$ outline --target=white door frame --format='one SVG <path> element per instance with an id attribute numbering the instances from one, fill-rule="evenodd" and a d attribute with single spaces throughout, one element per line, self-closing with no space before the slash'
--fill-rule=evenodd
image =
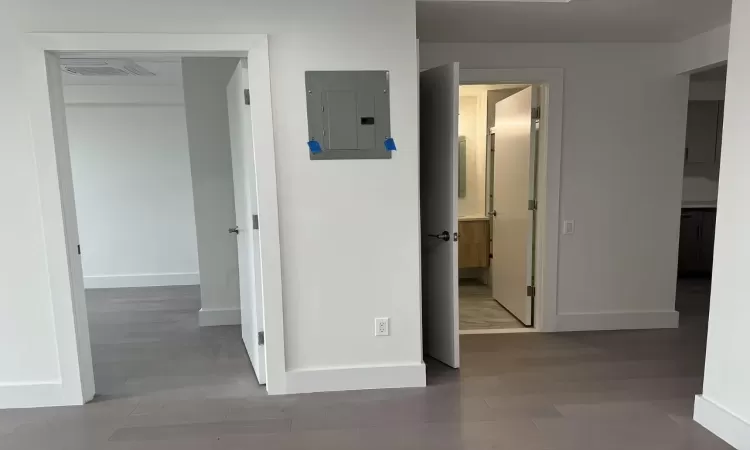
<path id="1" fill-rule="evenodd" d="M 72 188 L 65 125 L 50 109 L 56 104 L 51 97 L 47 74 L 46 53 L 51 52 L 155 52 L 184 53 L 193 56 L 230 56 L 247 58 L 249 66 L 248 88 L 253 99 L 251 109 L 256 163 L 263 290 L 267 387 L 270 394 L 286 393 L 286 374 L 276 173 L 268 44 L 268 36 L 263 34 L 37 33 L 27 33 L 25 39 L 23 67 L 30 110 L 30 123 L 38 180 L 47 265 L 49 276 L 62 388 L 62 392 L 49 399 L 50 404 L 83 404 L 94 396 L 93 372 L 86 315 L 85 298 L 79 298 L 83 281 L 71 263 L 80 265 L 76 246 L 65 242 L 78 242 L 74 201 L 63 193 Z"/>
<path id="2" fill-rule="evenodd" d="M 460 69 L 460 84 L 538 84 L 544 87 L 540 100 L 542 105 L 542 124 L 546 123 L 548 132 L 540 134 L 537 183 L 538 195 L 536 285 L 538 294 L 534 310 L 535 330 L 545 332 L 557 331 L 558 258 L 560 225 L 560 199 L 564 71 L 559 68 L 523 69 Z"/>

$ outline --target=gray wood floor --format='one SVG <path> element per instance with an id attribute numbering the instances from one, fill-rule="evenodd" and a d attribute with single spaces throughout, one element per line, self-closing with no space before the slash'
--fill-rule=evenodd
<path id="1" fill-rule="evenodd" d="M 238 327 L 197 327 L 198 289 L 193 287 L 88 291 L 98 398 L 93 403 L 80 407 L 0 411 L 0 450 L 116 450 L 351 449 L 374 449 L 641 450 L 715 450 L 732 448 L 691 421 L 693 396 L 701 390 L 705 344 L 708 284 L 704 282 L 681 283 L 678 306 L 682 313 L 680 330 L 462 336 L 461 373 L 428 360 L 429 387 L 422 389 L 365 391 L 270 397 L 256 384 L 242 347 Z"/>
<path id="2" fill-rule="evenodd" d="M 459 287 L 459 316 L 460 314 L 459 326 L 460 330 L 486 330 L 507 329 L 524 328 L 524 325 L 502 306 L 492 297 L 492 291 L 490 287 L 473 281 L 462 281 Z"/>

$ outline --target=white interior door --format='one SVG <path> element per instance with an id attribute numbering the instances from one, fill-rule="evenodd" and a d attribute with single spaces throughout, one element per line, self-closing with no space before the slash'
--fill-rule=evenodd
<path id="1" fill-rule="evenodd" d="M 248 84 L 246 62 L 240 61 L 227 87 L 228 110 L 230 130 L 232 161 L 235 197 L 236 227 L 239 275 L 242 337 L 256 375 L 260 384 L 266 384 L 265 351 L 263 344 L 263 300 L 262 295 L 259 238 L 259 232 L 254 225 L 257 221 L 257 192 L 254 157 L 251 114 L 246 91 Z"/>
<path id="2" fill-rule="evenodd" d="M 495 109 L 494 189 L 493 194 L 495 216 L 493 220 L 492 296 L 526 326 L 533 325 L 533 292 L 529 292 L 528 287 L 533 285 L 534 233 L 534 222 L 535 208 L 531 207 L 530 200 L 535 200 L 536 144 L 536 124 L 532 117 L 532 110 L 536 102 L 535 88 L 529 87 L 497 103 Z"/>
<path id="3" fill-rule="evenodd" d="M 459 63 L 453 63 L 425 71 L 420 73 L 420 183 L 421 207 L 423 306 L 425 349 L 426 354 L 454 368 L 459 368 L 459 329 L 457 236 L 458 220 L 457 204 L 458 198 L 458 137 Z"/>

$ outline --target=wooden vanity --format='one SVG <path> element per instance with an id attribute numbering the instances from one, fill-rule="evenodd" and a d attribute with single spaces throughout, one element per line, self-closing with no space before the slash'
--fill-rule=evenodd
<path id="1" fill-rule="evenodd" d="M 490 241 L 490 220 L 486 217 L 468 217 L 466 218 L 459 218 L 458 230 L 460 237 L 458 241 L 458 265 L 460 269 L 469 268 L 484 268 L 489 267 Z"/>

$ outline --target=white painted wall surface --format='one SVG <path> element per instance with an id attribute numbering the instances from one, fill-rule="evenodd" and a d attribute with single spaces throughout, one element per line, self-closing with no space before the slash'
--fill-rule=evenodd
<path id="1" fill-rule="evenodd" d="M 747 286 L 747 260 L 750 256 L 750 239 L 746 236 L 750 222 L 750 210 L 747 206 L 747 195 L 750 190 L 750 178 L 747 173 L 750 162 L 750 155 L 747 151 L 747 142 L 750 136 L 746 122 L 747 110 L 750 105 L 750 93 L 746 81 L 750 75 L 750 62 L 746 57 L 750 40 L 750 0 L 734 0 L 732 15 L 732 30 L 729 48 L 729 64 L 726 89 L 725 117 L 723 130 L 722 167 L 719 184 L 718 210 L 714 256 L 713 277 L 703 395 L 697 398 L 695 412 L 696 420 L 740 450 L 750 449 L 750 358 L 747 351 L 747 344 L 750 340 L 750 329 L 747 325 L 750 309 Z"/>
<path id="2" fill-rule="evenodd" d="M 682 201 L 684 205 L 697 204 L 716 204 L 718 192 L 719 165 L 697 164 L 692 164 L 685 167 L 683 183 L 683 192 Z M 696 81 L 691 79 L 689 90 L 689 100 L 724 100 L 725 94 L 725 81 Z M 720 158 L 720 152 L 717 153 Z"/>
<path id="3" fill-rule="evenodd" d="M 123 287 L 198 284 L 198 259 L 184 105 L 114 104 L 68 104 L 66 110 L 84 277 L 86 287 Z"/>
<path id="4" fill-rule="evenodd" d="M 62 3 L 51 0 L 13 0 L 5 3 L 0 24 L 0 50 L 9 58 L 21 59 L 22 31 L 68 31 L 269 33 L 278 180 L 286 355 L 290 390 L 424 385 L 424 368 L 422 364 L 419 250 L 417 81 L 418 75 L 414 3 L 401 0 L 348 0 L 274 1 L 252 0 L 217 6 L 215 2 L 163 0 L 157 10 L 146 0 L 123 3 L 74 0 Z M 0 72 L 0 197 L 9 220 L 0 221 L 2 284 L 0 288 L 3 313 L 0 317 L 0 360 L 13 368 L 0 372 L 0 408 L 5 404 L 5 387 L 15 392 L 40 380 L 55 384 L 59 374 L 52 317 L 52 300 L 49 291 L 33 145 L 28 127 L 27 99 L 20 71 Z M 390 70 L 392 132 L 399 149 L 392 160 L 320 162 L 308 160 L 304 70 Z M 373 318 L 391 317 L 391 337 L 373 337 Z"/>
<path id="5" fill-rule="evenodd" d="M 689 90 L 689 100 L 724 100 L 725 96 L 725 91 L 726 81 L 697 81 L 691 80 Z"/>
<path id="6" fill-rule="evenodd" d="M 730 29 L 729 23 L 698 35 L 679 43 L 675 44 L 674 51 L 669 57 L 674 61 L 674 73 L 679 74 L 695 71 L 695 70 L 716 65 L 727 61 Z"/>
<path id="7" fill-rule="evenodd" d="M 0 316 L 0 359 L 2 366 L 0 373 L 0 406 L 13 404 L 18 392 L 35 389 L 41 385 L 58 383 L 61 375 L 56 343 L 55 328 L 45 254 L 45 242 L 42 235 L 41 212 L 37 175 L 27 117 L 15 109 L 26 102 L 19 75 L 6 72 L 0 75 L 0 140 L 0 202 L 3 218 L 0 222 L 0 244 L 6 251 L 0 253 L 0 308 L 3 312 Z M 0 19 L 0 52 L 15 60 L 21 60 L 20 36 L 11 15 L 1 14 Z"/>
<path id="8" fill-rule="evenodd" d="M 234 191 L 227 105 L 227 84 L 238 62 L 238 58 L 184 58 L 182 65 L 186 116 L 190 158 L 200 274 L 201 304 L 201 318 L 205 324 L 207 316 L 225 317 L 230 314 L 239 322 L 240 306 L 238 271 L 237 238 L 227 230 L 235 225 Z"/>
<path id="9" fill-rule="evenodd" d="M 485 104 L 482 100 L 481 95 L 461 95 L 459 99 L 459 136 L 466 138 L 466 173 L 462 176 L 466 176 L 466 188 L 465 197 L 458 197 L 458 217 L 476 217 L 485 215 L 485 191 L 484 160 L 486 156 L 483 143 L 477 130 L 481 131 L 487 115 L 482 115 L 482 109 L 480 104 Z M 482 170 L 479 169 L 481 163 Z"/>
<path id="10" fill-rule="evenodd" d="M 576 220 L 575 234 L 561 236 L 559 250 L 558 329 L 640 328 L 677 326 L 677 315 L 674 308 L 683 159 L 689 79 L 675 76 L 671 59 L 674 46 L 657 44 L 436 44 L 421 43 L 420 48 L 421 68 L 427 68 L 451 61 L 460 61 L 463 68 L 523 68 L 538 67 L 563 68 L 565 78 L 562 156 L 561 220 Z"/>

